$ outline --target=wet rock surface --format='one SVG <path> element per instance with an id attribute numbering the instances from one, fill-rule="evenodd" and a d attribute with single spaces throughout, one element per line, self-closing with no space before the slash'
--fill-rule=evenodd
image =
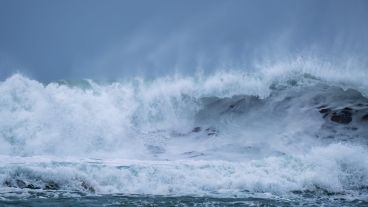
<path id="1" fill-rule="evenodd" d="M 333 121 L 337 123 L 344 124 L 349 124 L 352 120 L 352 116 L 351 112 L 343 111 L 341 112 L 337 112 L 339 113 L 334 112 L 331 117 L 331 121 Z"/>
<path id="2" fill-rule="evenodd" d="M 46 183 L 44 189 L 49 190 L 58 190 L 60 189 L 60 185 L 57 183 L 53 181 L 49 181 L 47 182 Z"/>
<path id="3" fill-rule="evenodd" d="M 85 181 L 83 181 L 82 180 L 81 185 L 86 191 L 93 193 L 95 193 L 95 190 L 92 185 L 91 185 Z"/>
<path id="4" fill-rule="evenodd" d="M 366 114 L 360 119 L 363 121 L 368 121 L 368 114 Z"/>
<path id="5" fill-rule="evenodd" d="M 364 122 L 368 121 L 368 114 L 364 114 L 368 111 L 368 107 L 359 108 L 345 107 L 342 109 L 337 109 L 329 108 L 328 106 L 324 105 L 325 106 L 318 107 L 319 113 L 321 113 L 323 118 L 328 118 L 329 121 L 339 124 L 343 124 L 346 125 L 352 123 L 355 119 L 355 122 L 359 123 L 360 122 Z"/>
<path id="6" fill-rule="evenodd" d="M 214 127 L 206 127 L 208 128 L 203 127 L 204 128 L 206 129 L 202 130 L 202 127 L 201 127 L 197 126 L 198 127 L 194 127 L 191 132 L 194 133 L 199 133 L 203 131 L 206 135 L 211 136 L 216 136 L 218 133 L 218 129 L 217 129 Z"/>
<path id="7" fill-rule="evenodd" d="M 348 107 L 343 108 L 345 109 L 339 110 L 334 110 L 327 108 L 322 109 L 321 108 L 320 113 L 325 114 L 324 117 L 325 119 L 326 115 L 330 115 L 330 120 L 337 123 L 342 124 L 349 124 L 352 120 L 352 109 Z"/>
<path id="8" fill-rule="evenodd" d="M 52 180 L 32 179 L 31 180 L 18 178 L 8 178 L 1 184 L 4 186 L 12 188 L 16 188 L 34 190 L 39 190 L 37 189 L 53 191 L 56 190 L 62 190 L 63 188 L 63 184 Z M 76 190 L 80 190 L 86 192 L 95 193 L 95 189 L 94 188 L 90 183 L 86 181 L 81 179 L 77 179 L 75 182 L 76 186 L 80 186 L 76 188 Z"/>
<path id="9" fill-rule="evenodd" d="M 368 98 L 358 91 L 353 89 L 345 89 L 340 87 L 323 84 L 317 84 L 300 88 L 294 87 L 271 88 L 271 93 L 265 98 L 249 95 L 235 95 L 231 97 L 220 98 L 216 97 L 203 98 L 202 102 L 203 106 L 196 115 L 196 127 L 192 128 L 192 133 L 200 133 L 209 136 L 214 136 L 218 134 L 218 129 L 227 129 L 226 125 L 232 126 L 234 131 L 238 129 L 245 130 L 252 130 L 253 126 L 258 127 L 265 122 L 275 126 L 282 123 L 286 123 L 290 121 L 298 122 L 302 125 L 316 125 L 307 132 L 314 136 L 328 139 L 332 141 L 358 140 L 367 140 L 368 145 Z M 234 133 L 232 131 L 222 133 Z"/>
<path id="10" fill-rule="evenodd" d="M 10 180 L 11 179 L 6 179 L 3 184 L 4 185 L 8 187 L 18 188 L 25 189 L 33 189 L 31 190 L 38 189 L 47 189 L 45 185 L 45 187 L 38 186 L 34 184 L 30 183 L 27 182 L 20 179 Z"/>
<path id="11" fill-rule="evenodd" d="M 196 133 L 201 131 L 201 127 L 194 127 L 192 130 L 192 132 Z"/>

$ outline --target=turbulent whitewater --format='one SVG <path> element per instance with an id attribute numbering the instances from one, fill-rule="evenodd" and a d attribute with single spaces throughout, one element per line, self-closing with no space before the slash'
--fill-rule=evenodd
<path id="1" fill-rule="evenodd" d="M 255 73 L 245 73 L 233 71 L 219 72 L 209 75 L 199 74 L 193 77 L 174 75 L 147 81 L 141 78 L 105 83 L 88 80 L 42 83 L 17 73 L 0 83 L 0 199 L 5 201 L 14 198 L 65 197 L 111 195 L 194 196 L 208 196 L 214 198 L 246 198 L 250 196 L 260 198 L 272 198 L 325 197 L 366 202 L 368 198 L 368 101 L 367 72 L 299 68 L 295 66 L 296 70 L 275 68 Z"/>

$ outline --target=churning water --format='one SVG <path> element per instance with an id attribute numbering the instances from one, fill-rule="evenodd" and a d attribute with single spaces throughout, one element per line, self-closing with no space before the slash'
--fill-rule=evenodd
<path id="1" fill-rule="evenodd" d="M 192 77 L 176 75 L 149 80 L 138 78 L 107 83 L 100 83 L 90 80 L 52 82 L 45 84 L 16 73 L 0 83 L 0 205 L 29 206 L 102 206 L 146 205 L 157 206 L 281 206 L 368 206 L 368 74 L 361 70 L 338 70 L 326 65 L 297 63 L 271 67 L 251 74 L 233 71 L 226 71 Z"/>

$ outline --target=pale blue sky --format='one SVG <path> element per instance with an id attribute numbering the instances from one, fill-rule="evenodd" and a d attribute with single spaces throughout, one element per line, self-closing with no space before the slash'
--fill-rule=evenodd
<path id="1" fill-rule="evenodd" d="M 184 1 L 174 0 L 61 0 L 0 0 L 0 76 L 1 80 L 18 71 L 40 80 L 46 81 L 64 79 L 92 78 L 97 79 L 125 77 L 135 75 L 156 76 L 173 72 L 190 74 L 200 68 L 208 72 L 224 67 L 244 69 L 254 61 L 265 56 L 275 57 L 299 53 L 308 50 L 337 59 L 340 55 L 365 56 L 368 52 L 368 1 L 360 0 L 286 0 L 275 1 L 253 0 L 188 0 Z"/>

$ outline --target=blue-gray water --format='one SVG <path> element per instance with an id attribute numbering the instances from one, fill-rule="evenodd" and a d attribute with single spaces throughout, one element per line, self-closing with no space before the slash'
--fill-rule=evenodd
<path id="1" fill-rule="evenodd" d="M 181 206 L 183 207 L 188 206 L 214 206 L 218 207 L 225 206 L 233 207 L 238 206 L 244 206 L 255 207 L 259 206 L 266 207 L 272 207 L 281 206 L 285 207 L 292 206 L 303 206 L 307 207 L 311 206 L 324 206 L 328 207 L 343 206 L 364 207 L 368 205 L 367 201 L 354 200 L 348 201 L 344 199 L 334 198 L 317 198 L 313 199 L 309 198 L 291 199 L 266 199 L 254 197 L 242 198 L 225 198 L 203 197 L 192 197 L 188 196 L 182 197 L 147 196 L 135 196 L 113 195 L 109 195 L 107 196 L 90 196 L 75 198 L 35 198 L 24 200 L 19 200 L 17 199 L 9 201 L 4 201 L 0 203 L 0 206 L 33 206 L 37 207 L 52 206 L 58 207 L 59 206 L 81 206 L 85 207 L 102 206 L 158 206 L 162 207 Z"/>
<path id="2" fill-rule="evenodd" d="M 0 206 L 368 206 L 368 37 L 368 0 L 284 0 L 280 1 L 252 0 L 188 0 L 184 1 L 166 0 L 145 1 L 97 0 L 80 1 L 70 0 L 0 0 Z"/>
<path id="3" fill-rule="evenodd" d="M 153 80 L 135 79 L 112 82 L 99 82 L 88 80 L 43 83 L 20 74 L 15 74 L 0 83 L 0 173 L 0 206 L 200 206 L 366 206 L 368 199 L 368 126 L 368 107 L 366 70 L 346 70 L 340 66 L 330 66 L 311 60 L 307 62 L 296 62 L 263 68 L 260 72 L 251 74 L 238 71 L 223 71 L 209 75 L 185 76 L 167 76 Z"/>

